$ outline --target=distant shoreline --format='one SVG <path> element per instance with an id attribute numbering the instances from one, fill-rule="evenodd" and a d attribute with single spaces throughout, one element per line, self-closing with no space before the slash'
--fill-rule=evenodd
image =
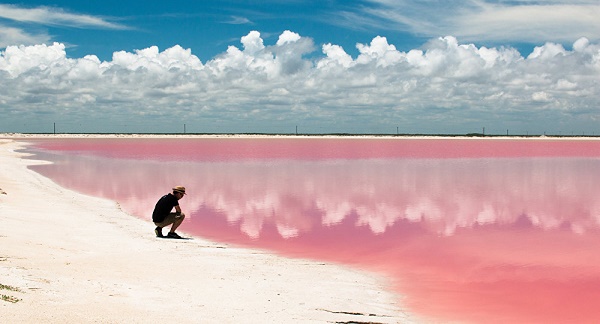
<path id="1" fill-rule="evenodd" d="M 541 139 L 564 140 L 600 140 L 600 135 L 502 135 L 474 133 L 464 134 L 360 134 L 338 133 L 301 134 L 279 133 L 11 133 L 0 133 L 0 138 L 20 139 L 29 138 L 355 138 L 398 139 L 516 139 L 526 139 L 537 140 Z"/>

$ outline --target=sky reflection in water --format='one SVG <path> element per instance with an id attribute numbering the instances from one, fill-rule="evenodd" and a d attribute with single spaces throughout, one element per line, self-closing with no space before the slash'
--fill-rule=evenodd
<path id="1" fill-rule="evenodd" d="M 35 170 L 64 186 L 88 194 L 117 200 L 126 211 L 148 220 L 156 200 L 174 185 L 185 184 L 189 193 L 180 203 L 190 216 L 181 230 L 216 240 L 268 249 L 286 255 L 338 262 L 386 274 L 403 297 L 401 302 L 413 312 L 435 321 L 498 322 L 597 322 L 600 318 L 600 260 L 597 256 L 600 246 L 598 226 L 600 222 L 600 159 L 590 157 L 589 153 L 538 157 L 501 156 L 469 154 L 463 157 L 443 158 L 441 153 L 409 157 L 389 155 L 379 159 L 377 153 L 361 155 L 366 149 L 358 145 L 347 154 L 320 153 L 316 154 L 281 153 L 260 159 L 260 147 L 240 154 L 210 154 L 211 159 L 166 157 L 156 141 L 141 153 L 115 154 L 110 145 L 103 148 L 79 142 L 58 147 L 47 142 L 39 145 L 58 151 L 41 154 L 40 158 L 56 161 L 55 165 L 35 166 Z M 201 149 L 186 146 L 178 149 L 202 154 Z"/>

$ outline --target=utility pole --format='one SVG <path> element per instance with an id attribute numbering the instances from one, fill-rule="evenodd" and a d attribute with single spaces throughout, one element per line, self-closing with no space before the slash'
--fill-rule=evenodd
<path id="1" fill-rule="evenodd" d="M 54 136 L 56 133 L 56 124 L 54 121 Z"/>

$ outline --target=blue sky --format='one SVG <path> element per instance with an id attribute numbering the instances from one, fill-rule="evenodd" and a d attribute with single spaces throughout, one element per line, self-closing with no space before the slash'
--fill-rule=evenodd
<path id="1" fill-rule="evenodd" d="M 311 35 L 317 44 L 332 42 L 354 51 L 356 42 L 369 42 L 373 37 L 387 33 L 392 34 L 387 38 L 409 49 L 419 46 L 429 37 L 389 27 L 386 23 L 378 22 L 375 26 L 366 17 L 364 23 L 357 25 L 354 17 L 364 15 L 365 6 L 375 6 L 371 3 L 356 1 L 220 1 L 184 1 L 177 0 L 168 2 L 157 1 L 149 3 L 142 1 L 55 1 L 50 3 L 45 1 L 28 1 L 26 6 L 15 5 L 22 9 L 43 9 L 47 17 L 60 13 L 72 15 L 65 20 L 35 24 L 4 20 L 6 25 L 15 25 L 40 36 L 41 41 L 56 40 L 71 46 L 68 51 L 69 56 L 82 56 L 93 53 L 103 60 L 110 60 L 114 51 L 142 49 L 155 45 L 163 49 L 177 45 L 192 49 L 196 56 L 205 61 L 226 50 L 228 45 L 238 45 L 241 37 L 253 30 L 259 30 L 266 42 L 276 40 L 279 34 L 285 30 L 291 30 L 302 35 Z M 99 19 L 94 23 L 84 21 L 85 16 Z"/>
<path id="2" fill-rule="evenodd" d="M 600 44 L 600 4 L 595 0 L 557 1 L 432 1 L 375 0 L 355 1 L 176 1 L 162 2 L 108 1 L 56 1 L 0 2 L 0 77 L 4 85 L 0 91 L 0 132 L 52 132 L 54 123 L 61 132 L 181 132 L 185 126 L 187 132 L 294 132 L 298 125 L 299 132 L 396 133 L 477 133 L 485 127 L 487 133 L 511 133 L 600 134 Z"/>

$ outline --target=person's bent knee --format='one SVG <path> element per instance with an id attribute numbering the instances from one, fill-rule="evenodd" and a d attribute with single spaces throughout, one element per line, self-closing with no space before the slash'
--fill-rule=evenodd
<path id="1" fill-rule="evenodd" d="M 185 217 L 185 216 L 182 212 L 179 216 L 175 213 L 169 213 L 171 214 L 167 215 L 165 219 L 161 222 L 157 223 L 155 221 L 155 225 L 159 227 L 164 227 L 172 224 L 176 222 L 182 222 Z"/>
<path id="2" fill-rule="evenodd" d="M 181 223 L 185 218 L 185 214 L 183 213 L 178 214 L 174 213 L 171 215 L 173 215 L 174 223 Z"/>

